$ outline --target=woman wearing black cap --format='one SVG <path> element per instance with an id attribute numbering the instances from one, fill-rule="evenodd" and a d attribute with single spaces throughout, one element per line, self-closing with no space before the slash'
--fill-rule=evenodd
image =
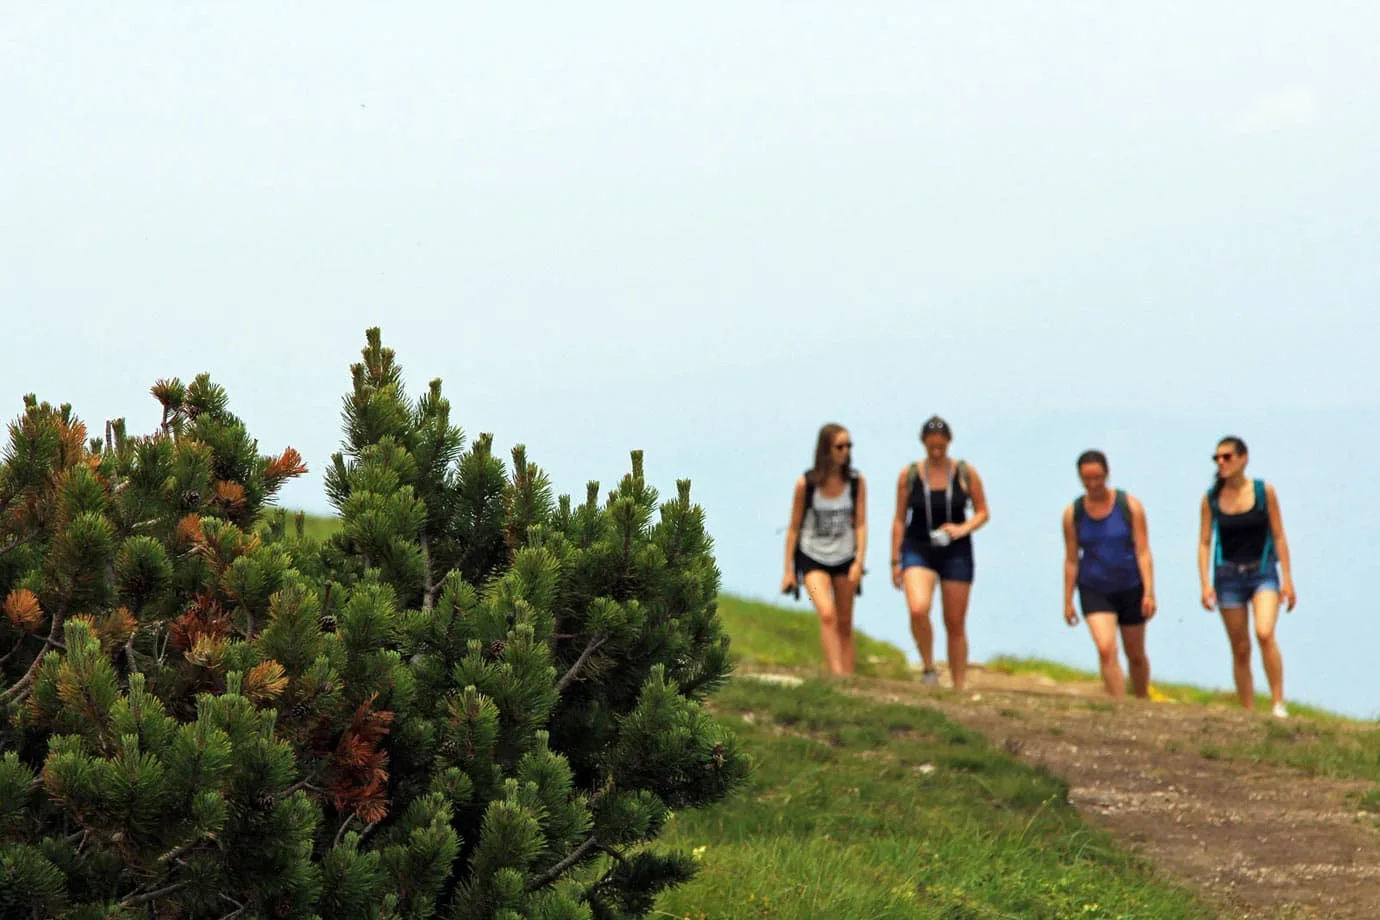
<path id="1" fill-rule="evenodd" d="M 904 590 L 909 611 L 912 634 L 924 664 L 923 683 L 938 684 L 933 657 L 933 635 L 930 613 L 935 584 L 939 582 L 947 641 L 948 661 L 954 689 L 964 689 L 968 651 L 965 622 L 974 570 L 971 535 L 990 519 L 981 479 L 971 464 L 948 457 L 951 429 L 943 419 L 933 415 L 923 426 L 919 435 L 927 454 L 923 461 L 907 465 L 898 476 L 896 513 L 893 521 L 891 563 L 893 585 Z M 971 502 L 974 516 L 967 519 L 964 508 Z"/>

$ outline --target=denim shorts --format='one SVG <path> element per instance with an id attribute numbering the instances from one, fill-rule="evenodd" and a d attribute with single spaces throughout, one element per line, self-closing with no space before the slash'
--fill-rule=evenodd
<path id="1" fill-rule="evenodd" d="M 1217 567 L 1214 577 L 1214 587 L 1217 597 L 1219 608 L 1238 608 L 1246 606 L 1258 591 L 1266 590 L 1280 591 L 1280 583 L 1276 566 L 1272 564 L 1264 567 L 1244 567 L 1228 563 Z"/>
<path id="2" fill-rule="evenodd" d="M 940 547 L 930 545 L 918 546 L 910 539 L 905 539 L 901 548 L 901 566 L 903 571 L 908 568 L 919 566 L 936 571 L 941 581 L 972 582 L 974 577 L 974 560 L 970 543 Z"/>

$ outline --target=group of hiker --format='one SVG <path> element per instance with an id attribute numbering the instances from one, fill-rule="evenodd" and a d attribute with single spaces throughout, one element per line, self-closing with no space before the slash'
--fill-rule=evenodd
<path id="1" fill-rule="evenodd" d="M 1219 610 L 1230 642 L 1236 691 L 1245 709 L 1255 708 L 1251 663 L 1251 618 L 1271 692 L 1273 716 L 1286 719 L 1282 660 L 1274 632 L 1281 602 L 1291 611 L 1296 604 L 1288 545 L 1273 484 L 1246 476 L 1247 446 L 1239 437 L 1223 437 L 1212 454 L 1217 476 L 1202 499 L 1198 559 L 1202 607 Z M 954 689 L 965 689 L 968 654 L 966 617 L 974 570 L 972 535 L 990 520 L 981 477 L 971 463 L 950 457 L 951 427 L 936 415 L 919 429 L 925 457 L 904 467 L 898 475 L 890 544 L 891 582 L 905 595 L 912 635 L 922 662 L 921 682 L 938 685 L 930 607 L 938 584 L 947 644 L 947 662 Z M 1145 508 L 1132 494 L 1108 487 L 1109 463 L 1103 451 L 1087 450 L 1075 460 L 1084 492 L 1063 509 L 1064 563 L 1064 619 L 1070 627 L 1077 624 L 1079 607 L 1097 648 L 1104 687 L 1111 696 L 1125 696 L 1126 680 L 1121 667 L 1118 634 L 1126 655 L 1133 694 L 1143 698 L 1149 695 L 1150 668 L 1145 646 L 1145 627 L 1157 609 Z M 813 466 L 797 479 L 786 537 L 783 592 L 799 592 L 802 584 L 818 614 L 823 655 L 832 674 L 852 674 L 855 662 L 852 624 L 854 599 L 860 593 L 867 539 L 867 482 L 851 463 L 853 443 L 846 427 L 830 423 L 819 429 Z"/>

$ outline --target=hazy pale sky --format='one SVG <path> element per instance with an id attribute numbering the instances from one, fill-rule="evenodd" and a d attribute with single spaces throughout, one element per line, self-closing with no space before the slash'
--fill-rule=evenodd
<path id="1" fill-rule="evenodd" d="M 1091 666 L 1091 641 L 1061 626 L 1058 511 L 1076 490 L 1072 459 L 1088 445 L 1111 452 L 1114 478 L 1147 501 L 1165 611 L 1149 639 L 1157 675 L 1228 686 L 1230 658 L 1216 616 L 1196 608 L 1195 512 L 1217 436 L 1237 432 L 1252 446 L 1252 471 L 1278 484 L 1296 553 L 1301 606 L 1280 631 L 1291 695 L 1366 715 L 1380 711 L 1369 654 L 1380 638 L 1368 585 L 1380 547 L 1371 522 L 1380 495 L 1362 471 L 1377 446 L 1380 206 L 1380 7 L 1362 3 L 712 4 L 679 10 L 610 3 L 574 7 L 420 3 L 196 6 L 150 2 L 115 6 L 9 4 L 0 20 L 0 304 L 13 336 L 0 375 L 11 418 L 24 392 L 71 403 L 94 426 L 116 414 L 143 432 L 158 420 L 148 388 L 156 377 L 211 372 L 267 450 L 298 446 L 314 471 L 284 495 L 285 503 L 324 511 L 320 472 L 339 439 L 339 405 L 368 325 L 381 325 L 417 392 L 440 375 L 467 432 L 494 431 L 499 445 L 524 442 L 565 491 L 621 476 L 629 447 L 642 447 L 664 493 L 687 474 L 708 511 L 727 590 L 769 597 L 778 582 L 790 489 L 824 420 L 850 425 L 873 489 L 873 538 L 859 627 L 908 647 L 903 601 L 885 584 L 890 488 L 928 414 L 944 413 L 993 496 L 993 524 L 980 534 L 971 636 L 974 656 L 1029 652 Z"/>

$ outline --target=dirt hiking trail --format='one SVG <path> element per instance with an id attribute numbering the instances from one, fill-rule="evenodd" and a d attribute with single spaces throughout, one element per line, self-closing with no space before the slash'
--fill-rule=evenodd
<path id="1" fill-rule="evenodd" d="M 1380 918 L 1380 835 L 1371 816 L 1357 810 L 1356 795 L 1373 787 L 1373 783 L 1314 777 L 1291 767 L 1204 755 L 1214 747 L 1257 739 L 1268 712 L 1249 713 L 1228 706 L 1109 699 L 1098 682 L 1057 682 L 1042 676 L 1005 674 L 970 665 L 967 689 L 955 692 L 941 664 L 941 687 L 925 687 L 914 681 L 856 678 L 838 682 L 842 691 L 884 701 L 932 706 L 1017 756 L 1062 776 L 1070 783 L 1070 799 L 1090 823 L 1108 831 L 1127 846 L 1200 891 L 1231 915 L 1259 918 Z"/>

